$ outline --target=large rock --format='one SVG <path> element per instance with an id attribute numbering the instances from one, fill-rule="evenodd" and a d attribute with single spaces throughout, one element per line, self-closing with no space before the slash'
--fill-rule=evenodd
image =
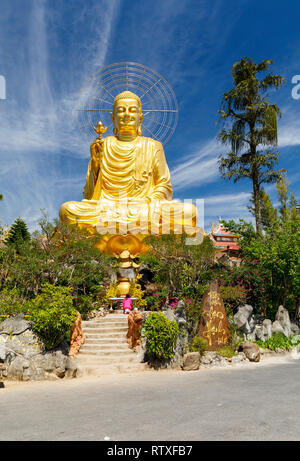
<path id="1" fill-rule="evenodd" d="M 22 333 L 31 328 L 32 323 L 29 321 L 25 320 L 24 315 L 25 314 L 18 314 L 18 315 L 14 317 L 10 317 L 6 319 L 0 323 L 0 335 L 4 334 L 9 335 L 18 335 Z"/>
<path id="2" fill-rule="evenodd" d="M 141 344 L 140 337 L 140 333 L 141 327 L 143 323 L 143 316 L 139 313 L 137 309 L 135 307 L 134 311 L 129 313 L 128 316 L 128 329 L 126 337 L 128 343 L 130 348 L 134 350 Z"/>
<path id="3" fill-rule="evenodd" d="M 21 333 L 8 335 L 7 333 L 0 333 L 0 344 L 5 344 L 6 357 L 9 355 L 23 355 L 26 357 L 33 356 L 45 351 L 45 346 L 42 340 L 30 329 L 27 329 Z"/>
<path id="4" fill-rule="evenodd" d="M 198 370 L 200 365 L 200 353 L 198 352 L 192 352 L 184 355 L 183 359 L 182 368 L 185 372 L 186 371 Z"/>
<path id="5" fill-rule="evenodd" d="M 291 324 L 288 310 L 286 309 L 281 305 L 279 307 L 275 317 L 275 321 L 279 322 L 280 326 L 281 325 L 284 335 L 288 337 L 290 336 L 292 332 L 291 329 Z"/>
<path id="6" fill-rule="evenodd" d="M 75 377 L 77 372 L 77 366 L 75 360 L 68 356 L 69 346 L 65 343 L 61 343 L 58 347 L 51 351 L 47 351 L 41 338 L 37 337 L 31 329 L 31 324 L 25 320 L 23 316 L 6 319 L 1 325 L 0 344 L 0 359 L 3 363 L 3 368 L 0 372 L 0 377 L 15 380 L 22 380 L 26 381 L 33 380 L 57 379 L 65 377 Z"/>
<path id="7" fill-rule="evenodd" d="M 285 331 L 282 326 L 280 322 L 276 320 L 276 321 L 273 322 L 272 327 L 272 334 L 279 333 L 283 334 L 284 335 L 285 335 Z"/>
<path id="8" fill-rule="evenodd" d="M 164 314 L 166 318 L 170 321 L 176 320 L 176 317 L 172 308 L 170 307 L 169 306 L 165 312 L 164 310 Z"/>
<path id="9" fill-rule="evenodd" d="M 217 281 L 210 282 L 209 290 L 204 294 L 203 298 L 198 335 L 206 339 L 208 344 L 207 349 L 210 350 L 215 350 L 218 348 L 226 345 L 230 336 L 229 326 L 223 301 Z"/>
<path id="10" fill-rule="evenodd" d="M 239 351 L 243 352 L 248 360 L 252 362 L 259 362 L 260 360 L 260 350 L 258 345 L 249 341 L 246 341 L 242 343 L 239 348 Z"/>
<path id="11" fill-rule="evenodd" d="M 293 323 L 291 323 L 291 334 L 300 334 L 300 329 L 298 325 L 299 324 Z"/>
<path id="12" fill-rule="evenodd" d="M 265 319 L 263 322 L 263 328 L 264 340 L 269 339 L 272 335 L 272 321 L 269 319 Z"/>
<path id="13" fill-rule="evenodd" d="M 70 339 L 70 345 L 69 354 L 70 356 L 74 356 L 78 353 L 80 348 L 85 341 L 85 339 L 82 328 L 82 319 L 81 315 L 78 311 L 77 313 L 77 317 L 73 325 L 72 324 Z"/>
<path id="14" fill-rule="evenodd" d="M 234 316 L 234 322 L 238 330 L 242 333 L 246 335 L 247 335 L 251 334 L 254 329 L 255 326 L 252 318 L 253 308 L 251 305 L 245 305 L 239 307 L 237 312 Z"/>
<path id="15" fill-rule="evenodd" d="M 178 359 L 183 356 L 185 351 L 188 344 L 188 333 L 186 315 L 185 307 L 185 303 L 184 302 L 180 300 L 178 303 L 176 308 L 175 319 L 178 325 L 179 329 L 179 335 L 177 340 L 176 347 L 175 356 L 176 354 L 178 355 Z"/>

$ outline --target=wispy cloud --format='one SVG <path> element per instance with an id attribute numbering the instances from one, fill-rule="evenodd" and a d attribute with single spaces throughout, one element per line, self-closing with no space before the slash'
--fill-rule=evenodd
<path id="1" fill-rule="evenodd" d="M 73 176 L 71 185 L 65 178 L 66 172 L 61 154 L 77 159 L 89 157 L 89 146 L 87 141 L 78 133 L 74 109 L 79 87 L 88 76 L 88 68 L 92 74 L 96 67 L 104 66 L 109 40 L 117 13 L 119 4 L 118 0 L 105 0 L 101 5 L 94 5 L 95 24 L 94 30 L 89 33 L 93 35 L 94 40 L 85 56 L 84 65 L 75 82 L 70 78 L 72 84 L 68 87 L 63 85 L 64 92 L 57 93 L 53 80 L 56 76 L 50 62 L 50 42 L 48 34 L 48 22 L 51 15 L 47 1 L 31 2 L 32 8 L 26 17 L 28 32 L 22 43 L 27 54 L 25 71 L 22 62 L 15 62 L 15 68 L 6 76 L 10 89 L 14 88 L 16 93 L 10 90 L 10 97 L 0 106 L 0 135 L 1 165 L 0 174 L 1 192 L 5 196 L 1 204 L 1 214 L 8 223 L 21 215 L 33 228 L 40 215 L 40 209 L 45 208 L 51 217 L 58 215 L 59 192 L 61 195 L 61 183 L 67 184 L 67 189 L 78 188 L 76 195 L 80 198 L 81 187 Z M 6 43 L 6 55 L 14 55 L 15 42 L 7 41 L 4 28 L 0 35 L 1 42 Z M 13 5 L 6 5 L 7 9 L 13 8 Z M 81 184 L 85 181 L 83 173 Z M 20 85 L 23 90 L 20 94 Z"/>
<path id="2" fill-rule="evenodd" d="M 284 147 L 300 145 L 300 120 L 299 113 L 300 112 L 296 113 L 291 110 L 286 112 L 282 120 L 279 124 L 278 135 L 278 143 L 279 147 L 283 148 Z M 299 105 L 300 108 L 300 102 Z"/>
<path id="3" fill-rule="evenodd" d="M 247 210 L 247 206 L 251 197 L 251 193 L 241 192 L 234 194 L 226 194 L 211 196 L 204 198 L 204 203 L 205 223 L 206 229 L 211 222 L 216 223 L 218 219 L 222 219 L 229 220 L 231 219 L 236 220 L 240 218 L 248 221 L 252 221 L 253 219 L 249 212 Z"/>
<path id="4" fill-rule="evenodd" d="M 202 143 L 204 144 L 197 148 L 195 154 L 188 156 L 178 165 L 171 171 L 171 177 L 173 188 L 176 192 L 180 190 L 199 185 L 207 184 L 215 181 L 219 173 L 218 170 L 218 155 L 220 151 L 220 147 L 215 139 Z"/>

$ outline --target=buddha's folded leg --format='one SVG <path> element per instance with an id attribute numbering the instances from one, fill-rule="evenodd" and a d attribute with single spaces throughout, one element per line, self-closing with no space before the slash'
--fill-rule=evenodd
<path id="1" fill-rule="evenodd" d="M 99 220 L 99 205 L 97 201 L 89 201 L 85 200 L 85 201 L 78 202 L 74 201 L 66 202 L 60 207 L 59 214 L 60 218 L 62 222 L 67 222 L 71 224 L 87 224 L 93 226 L 95 226 Z"/>
<path id="2" fill-rule="evenodd" d="M 189 203 L 182 203 L 174 201 L 170 202 L 163 202 L 161 209 L 162 234 L 173 232 L 179 234 L 184 233 L 190 234 L 195 232 L 197 221 L 197 208 L 193 204 Z"/>

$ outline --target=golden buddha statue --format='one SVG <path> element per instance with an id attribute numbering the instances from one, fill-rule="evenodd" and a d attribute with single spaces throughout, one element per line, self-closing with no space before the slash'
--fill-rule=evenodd
<path id="1" fill-rule="evenodd" d="M 195 234 L 197 217 L 196 207 L 189 203 L 185 204 L 172 200 L 172 188 L 169 171 L 166 161 L 162 144 L 154 139 L 140 136 L 143 117 L 141 100 L 137 95 L 129 91 L 124 91 L 115 97 L 113 104 L 112 118 L 114 129 L 114 135 L 102 139 L 102 134 L 107 130 L 100 121 L 95 131 L 100 135 L 90 146 L 91 159 L 89 163 L 84 190 L 84 199 L 80 202 L 72 201 L 63 204 L 60 209 L 60 217 L 62 221 L 89 228 L 92 232 L 101 234 L 120 235 L 138 234 L 140 235 L 176 233 Z"/>

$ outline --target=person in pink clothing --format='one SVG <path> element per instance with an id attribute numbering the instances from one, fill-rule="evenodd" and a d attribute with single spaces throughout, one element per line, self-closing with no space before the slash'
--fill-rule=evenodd
<path id="1" fill-rule="evenodd" d="M 129 294 L 127 294 L 123 301 L 122 306 L 124 310 L 123 312 L 124 314 L 128 314 L 132 309 L 132 301 Z"/>

